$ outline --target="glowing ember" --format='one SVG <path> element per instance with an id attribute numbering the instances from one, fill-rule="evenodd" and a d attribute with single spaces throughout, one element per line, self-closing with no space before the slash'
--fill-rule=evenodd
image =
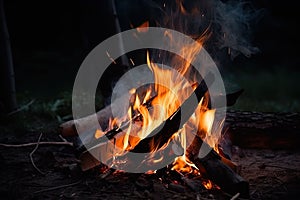
<path id="1" fill-rule="evenodd" d="M 148 30 L 149 25 L 149 21 L 147 21 L 145 22 L 138 27 L 136 28 L 138 32 L 147 32 Z"/>
<path id="2" fill-rule="evenodd" d="M 197 168 L 195 165 L 188 161 L 186 157 L 184 156 L 179 156 L 181 157 L 177 157 L 174 163 L 174 167 L 173 165 L 172 170 L 175 170 L 181 172 L 188 173 L 192 173 L 194 171 L 193 168 L 196 169 L 194 168 L 198 169 Z"/>
<path id="3" fill-rule="evenodd" d="M 205 188 L 208 189 L 212 189 L 213 186 L 211 181 L 209 180 L 205 181 L 202 182 L 202 183 Z"/>

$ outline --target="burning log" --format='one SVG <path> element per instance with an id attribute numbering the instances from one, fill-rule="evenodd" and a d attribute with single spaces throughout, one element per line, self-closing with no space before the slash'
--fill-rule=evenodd
<path id="1" fill-rule="evenodd" d="M 199 168 L 205 168 L 205 175 L 215 183 L 223 190 L 233 195 L 239 193 L 244 197 L 249 197 L 249 183 L 242 178 L 242 177 L 235 173 L 232 169 L 222 162 L 222 158 L 207 144 L 197 135 L 196 135 L 192 143 L 187 150 L 186 153 L 187 158 L 192 162 Z M 207 155 L 201 157 L 201 154 L 206 153 L 207 151 Z"/>
<path id="2" fill-rule="evenodd" d="M 171 137 L 175 133 L 181 128 L 194 112 L 198 105 L 201 99 L 208 90 L 208 86 L 210 86 L 214 80 L 214 77 L 212 73 L 208 73 L 205 79 L 206 79 L 207 83 L 203 80 L 201 82 L 197 87 L 191 96 L 182 104 L 180 108 L 163 123 L 159 126 L 136 146 L 130 151 L 144 153 L 153 151 L 153 148 L 159 148 L 166 143 Z M 94 126 L 89 123 L 89 118 L 94 116 L 90 116 L 74 121 L 67 122 L 61 125 L 62 129 L 62 136 L 68 136 L 72 135 L 77 132 L 76 130 L 75 123 L 77 123 L 76 127 L 77 126 L 83 126 L 82 130 L 86 129 L 87 130 Z M 97 139 L 94 139 L 89 143 L 85 146 L 81 146 L 78 150 L 83 153 L 84 150 L 92 148 L 102 142 L 106 142 L 114 138 L 117 134 L 121 132 L 128 127 L 129 122 L 122 126 L 111 130 L 110 130 L 103 136 Z M 103 119 L 108 122 L 107 116 L 112 116 L 111 110 L 109 106 L 103 110 L 97 113 L 98 120 L 102 122 L 101 126 L 106 124 L 103 124 Z M 147 105 L 151 103 L 152 98 L 144 104 L 148 104 Z M 117 104 L 117 102 L 114 103 Z"/>
<path id="3" fill-rule="evenodd" d="M 159 126 L 151 133 L 150 133 L 148 137 L 139 142 L 139 143 L 136 147 L 130 151 L 135 152 L 144 153 L 153 151 L 155 149 L 159 149 L 163 145 L 168 142 L 174 133 L 176 133 L 188 120 L 195 111 L 200 101 L 207 91 L 209 86 L 211 85 L 214 80 L 214 75 L 209 73 L 206 77 L 207 83 L 203 79 L 197 87 L 193 93 L 177 110 L 174 114 L 173 114 L 165 121 Z"/>
<path id="4" fill-rule="evenodd" d="M 231 194 L 241 193 L 244 196 L 249 196 L 249 187 L 247 182 L 224 163 L 222 157 L 218 155 L 215 151 L 210 148 L 208 144 L 204 143 L 200 137 L 196 136 L 192 144 L 187 150 L 187 158 L 195 164 L 198 168 L 202 169 L 204 168 L 205 172 L 208 177 L 225 191 Z M 203 80 L 194 92 L 195 96 L 191 95 L 181 106 L 178 110 L 149 135 L 151 136 L 140 141 L 130 152 L 137 152 L 142 153 L 154 151 L 154 150 L 159 151 L 161 146 L 168 142 L 175 133 L 183 126 L 193 113 L 197 106 L 199 101 L 204 95 L 208 89 Z M 100 153 L 99 147 L 94 147 L 100 140 L 95 140 L 89 150 L 82 153 L 80 157 L 83 164 L 83 169 L 86 170 L 101 163 L 91 155 L 89 151 L 96 151 Z M 203 158 L 198 157 L 200 149 L 203 145 L 212 150 Z M 172 159 L 179 155 L 172 154 Z M 209 80 L 214 80 L 210 76 Z M 196 101 L 192 98 L 196 96 Z"/>
<path id="5" fill-rule="evenodd" d="M 84 130 L 88 130 L 92 129 L 90 121 L 90 119 L 94 116 L 92 115 L 76 120 L 71 120 L 64 123 L 60 125 L 60 129 L 61 135 L 65 137 L 75 136 L 79 135 L 76 129 L 76 125 L 82 127 L 79 129 Z M 112 117 L 112 107 L 120 102 L 122 98 L 121 98 L 119 99 L 118 99 L 110 105 L 104 108 L 98 112 L 96 114 L 99 122 L 101 126 L 104 130 L 107 127 L 109 119 Z M 238 98 L 243 92 L 243 90 L 239 90 L 237 91 L 232 93 L 226 94 L 227 106 L 233 106 Z M 225 98 L 221 96 L 218 97 L 215 97 L 215 102 L 217 107 L 218 103 L 219 98 L 221 100 Z M 148 100 L 147 103 L 151 104 L 151 100 L 156 96 Z M 212 108 L 211 104 L 209 101 L 208 108 L 210 109 Z"/>
<path id="6" fill-rule="evenodd" d="M 182 106 L 164 122 L 148 135 L 148 137 L 140 141 L 130 152 L 141 153 L 151 152 L 152 151 L 160 148 L 170 140 L 173 135 L 182 127 L 194 112 L 198 105 L 201 99 L 205 94 L 208 90 L 208 86 L 210 86 L 214 80 L 213 74 L 209 73 L 206 77 L 207 83 L 203 79 L 194 91 L 192 95 L 181 105 Z M 122 132 L 122 127 L 117 129 L 113 129 L 109 131 L 103 136 L 97 139 L 94 139 L 89 143 L 85 146 L 82 146 L 77 150 L 82 153 L 79 158 L 83 161 L 84 166 L 82 166 L 85 170 L 101 164 L 92 156 L 89 151 L 93 151 L 98 155 L 101 148 L 100 143 L 106 142 L 114 138 L 118 133 Z"/>
<path id="7" fill-rule="evenodd" d="M 133 147 L 128 151 L 136 153 L 142 153 L 153 152 L 158 155 L 161 151 L 161 147 L 169 142 L 174 134 L 179 131 L 189 119 L 195 111 L 200 101 L 208 90 L 208 88 L 212 83 L 215 77 L 209 73 L 205 79 L 207 82 L 202 81 L 196 88 L 191 96 L 187 98 L 181 106 L 168 118 L 163 122 L 146 137 L 141 140 Z M 204 158 L 198 158 L 200 146 L 209 144 L 205 143 L 197 136 L 192 145 L 187 151 L 188 159 L 194 163 L 199 169 L 204 169 L 208 177 L 217 184 L 225 191 L 232 194 L 239 192 L 245 196 L 248 196 L 248 183 L 234 172 L 233 170 L 224 163 L 224 159 L 230 166 L 231 161 L 221 158 L 216 152 L 210 153 Z M 103 136 L 97 139 L 92 135 L 91 139 L 85 147 L 79 149 L 80 153 L 81 166 L 83 170 L 86 170 L 94 167 L 100 164 L 98 157 L 102 161 L 110 161 L 111 158 L 115 156 L 107 153 L 112 151 L 105 149 L 108 147 L 104 144 L 110 140 L 115 140 L 118 134 L 123 132 L 127 127 L 126 122 L 120 127 L 109 131 Z M 81 130 L 94 130 L 93 128 L 89 123 L 89 115 L 88 117 L 71 122 L 66 123 L 62 125 L 64 135 L 71 135 L 76 133 L 75 124 L 78 123 L 76 126 L 81 126 Z M 105 125 L 109 120 L 112 115 L 111 110 L 111 106 L 97 113 L 97 116 L 101 126 Z M 164 159 L 169 159 L 173 160 L 180 155 L 174 153 L 171 148 L 167 147 L 168 156 Z M 228 103 L 233 104 L 242 91 L 240 91 L 235 94 L 228 95 L 228 97 L 233 99 Z M 126 166 L 131 164 L 130 159 L 137 159 L 135 158 L 131 158 L 126 155 L 123 156 L 127 158 Z M 211 107 L 209 99 L 205 99 L 208 103 L 208 107 Z M 113 148 L 113 144 L 108 148 Z M 83 131 L 83 135 L 87 131 Z M 118 102 L 113 103 L 118 104 Z"/>

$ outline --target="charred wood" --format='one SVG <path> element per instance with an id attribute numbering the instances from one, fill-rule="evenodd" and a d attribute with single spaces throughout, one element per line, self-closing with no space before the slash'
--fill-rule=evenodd
<path id="1" fill-rule="evenodd" d="M 216 184 L 224 191 L 233 195 L 239 193 L 244 197 L 249 197 L 249 185 L 247 181 L 233 171 L 232 169 L 222 162 L 222 158 L 207 144 L 198 136 L 195 137 L 192 143 L 188 148 L 186 152 L 186 155 L 190 161 L 194 163 L 198 168 L 205 168 L 205 173 L 203 174 L 210 179 Z"/>

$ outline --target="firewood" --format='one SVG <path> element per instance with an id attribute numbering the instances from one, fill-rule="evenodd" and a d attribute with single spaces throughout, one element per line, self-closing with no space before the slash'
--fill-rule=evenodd
<path id="1" fill-rule="evenodd" d="M 150 133 L 148 137 L 140 141 L 131 151 L 132 152 L 144 153 L 153 151 L 155 147 L 155 149 L 159 149 L 163 145 L 168 142 L 171 137 L 181 128 L 194 112 L 198 105 L 201 99 L 208 90 L 208 86 L 210 86 L 214 80 L 213 74 L 209 73 L 206 77 L 207 83 L 203 79 L 193 93 L 181 106 L 181 107 L 164 122 L 151 133 Z M 107 137 L 106 135 L 97 139 L 92 140 L 92 142 L 86 145 L 79 149 L 82 153 L 80 158 L 83 162 L 82 168 L 86 170 L 95 166 L 100 163 L 90 155 L 91 151 L 94 156 L 96 155 L 103 160 L 107 160 L 114 155 L 105 155 L 101 152 L 108 152 L 106 145 L 100 143 L 108 142 L 107 140 L 113 139 L 116 134 L 122 132 L 122 128 L 112 132 L 112 137 Z M 112 144 L 108 146 L 112 148 Z M 103 151 L 100 150 L 104 147 Z M 183 110 L 185 112 L 180 112 Z"/>
<path id="2" fill-rule="evenodd" d="M 267 148 L 276 149 L 299 149 L 299 145 L 300 119 L 300 113 L 277 113 L 257 112 L 235 111 L 229 110 L 226 114 L 226 121 L 225 126 L 227 127 L 225 133 L 232 143 L 234 145 L 244 148 L 256 148 L 263 149 Z"/>
<path id="3" fill-rule="evenodd" d="M 110 160 L 114 155 L 112 154 L 113 150 L 114 149 L 107 149 L 110 148 L 114 148 L 114 146 L 112 145 L 106 145 L 106 143 L 102 143 L 89 149 L 81 153 L 79 157 L 80 161 L 80 166 L 83 172 L 92 169 L 97 166 L 101 164 L 100 160 L 103 161 L 109 161 L 108 164 Z M 136 169 L 139 171 L 144 170 L 141 168 L 145 168 L 145 166 L 139 166 L 135 163 L 142 163 L 144 158 L 142 157 L 138 157 L 133 154 L 130 155 L 126 154 L 124 155 L 119 157 L 116 159 L 122 160 L 126 160 L 126 167 L 131 169 L 132 170 Z M 152 156 L 154 156 L 154 158 L 157 154 L 159 156 L 164 155 L 164 162 L 167 163 L 172 163 L 175 159 L 176 157 L 181 156 L 177 154 L 179 153 L 175 153 L 172 147 L 172 145 L 170 145 L 165 149 L 161 149 L 154 152 L 153 152 Z M 157 168 L 161 167 L 159 163 L 155 164 L 154 162 L 150 167 L 149 165 L 145 171 L 152 170 L 156 170 Z M 156 166 L 159 165 L 159 167 Z"/>
<path id="4" fill-rule="evenodd" d="M 237 100 L 244 91 L 245 90 L 242 89 L 235 91 L 231 93 L 226 94 L 226 96 L 220 94 L 216 96 L 210 97 L 214 99 L 214 107 L 212 107 L 211 102 L 210 100 L 208 103 L 208 107 L 209 109 L 220 108 L 224 106 L 223 101 L 225 98 L 226 100 L 226 106 L 228 107 L 233 106 L 236 102 Z"/>
<path id="5" fill-rule="evenodd" d="M 78 135 L 78 131 L 77 131 L 76 127 L 80 127 L 81 133 L 87 132 L 88 130 L 95 129 L 94 125 L 92 124 L 91 123 L 91 118 L 95 117 L 94 115 L 90 115 L 83 118 L 68 121 L 60 125 L 60 129 L 61 135 L 65 137 L 76 136 Z M 106 129 L 108 125 L 109 119 L 113 117 L 112 110 L 112 108 L 120 104 L 121 104 L 124 99 L 125 98 L 121 97 L 117 99 L 111 104 L 112 105 L 107 106 L 96 113 L 99 123 L 103 130 L 105 130 Z M 150 106 L 152 101 L 156 96 L 153 96 L 143 104 L 147 107 L 149 107 Z M 115 132 L 117 132 L 115 134 L 120 133 L 117 131 L 119 128 L 114 129 L 116 130 L 110 130 L 108 134 L 114 136 L 114 131 Z M 125 127 L 121 128 L 125 130 Z"/>
<path id="6" fill-rule="evenodd" d="M 95 116 L 91 115 L 80 119 L 72 120 L 66 122 L 60 125 L 60 131 L 62 136 L 67 137 L 73 136 L 73 137 L 78 135 L 78 131 L 76 130 L 76 126 L 79 126 L 81 130 L 85 130 L 87 131 L 93 128 L 90 122 L 92 117 L 94 117 Z M 97 117 L 100 124 L 103 129 L 108 125 L 109 118 L 113 117 L 112 116 L 112 110 L 111 112 L 112 107 L 116 105 L 121 101 L 122 101 L 122 97 L 118 99 L 110 105 L 104 108 L 97 112 Z M 218 107 L 218 105 L 222 105 L 223 104 L 219 103 L 222 99 L 226 98 L 227 100 L 227 106 L 233 106 L 240 95 L 242 94 L 243 90 L 239 90 L 237 91 L 232 93 L 226 94 L 226 97 L 221 96 L 214 97 L 215 101 L 215 106 Z M 146 104 L 151 104 L 151 101 L 157 96 L 154 96 L 147 101 Z M 211 104 L 209 101 L 208 108 L 212 108 Z"/>
<path id="7" fill-rule="evenodd" d="M 187 122 L 198 106 L 199 102 L 208 90 L 208 88 L 214 80 L 213 74 L 208 74 L 206 77 L 207 83 L 203 80 L 197 87 L 193 93 L 177 110 L 174 114 L 173 114 L 159 126 L 154 130 L 150 133 L 148 137 L 139 142 L 139 144 L 133 149 L 130 151 L 133 152 L 144 153 L 153 151 L 153 150 L 161 148 L 172 136 L 174 134 Z"/>
<path id="8" fill-rule="evenodd" d="M 94 124 L 91 123 L 91 118 L 95 117 L 94 115 L 90 115 L 88 116 L 80 119 L 72 120 L 68 121 L 60 125 L 60 131 L 62 136 L 65 137 L 77 136 L 78 134 L 76 127 L 80 127 L 80 129 L 83 132 L 90 130 L 94 128 Z M 97 113 L 96 115 L 101 127 L 105 127 L 108 125 L 109 119 L 110 118 L 112 117 L 112 112 L 111 107 L 118 103 L 120 100 L 118 99 L 111 105 L 104 108 L 98 112 Z"/>
<path id="9" fill-rule="evenodd" d="M 232 169 L 222 162 L 222 158 L 207 144 L 197 135 L 196 135 L 193 140 L 191 145 L 187 148 L 186 154 L 187 158 L 197 166 L 201 168 L 204 167 L 206 173 L 203 175 L 205 175 L 216 184 L 224 191 L 233 195 L 237 193 L 240 193 L 242 197 L 249 197 L 249 186 L 248 182 L 238 175 Z M 202 154 L 205 156 L 200 156 Z M 207 152 L 207 155 L 204 154 Z"/>
<path id="10" fill-rule="evenodd" d="M 165 121 L 148 135 L 148 137 L 140 141 L 130 152 L 135 152 L 144 153 L 153 151 L 155 148 L 159 148 L 166 143 L 172 136 L 175 133 L 186 123 L 197 107 L 201 99 L 208 90 L 208 86 L 210 86 L 214 80 L 214 76 L 212 73 L 208 73 L 206 77 L 206 83 L 203 79 L 197 87 L 192 94 L 177 110 L 174 114 L 173 114 Z M 121 132 L 128 127 L 126 124 L 125 125 L 109 131 L 103 136 L 97 139 L 93 139 L 92 141 L 88 143 L 84 146 L 82 145 L 78 150 L 82 152 L 86 150 L 86 149 L 90 149 L 102 142 L 106 142 L 113 139 L 117 134 Z"/>
<path id="11" fill-rule="evenodd" d="M 148 137 L 140 141 L 138 145 L 133 148 L 130 152 L 141 153 L 145 153 L 160 149 L 160 148 L 170 140 L 174 133 L 176 133 L 181 127 L 190 117 L 197 107 L 200 100 L 208 90 L 207 85 L 210 85 L 212 83 L 213 79 L 212 75 L 210 75 L 206 78 L 211 81 L 206 84 L 203 80 L 195 90 L 193 95 L 192 95 L 183 103 L 179 109 L 157 128 L 151 133 L 150 133 Z M 95 165 L 99 165 L 99 161 L 91 156 L 88 151 L 94 151 L 93 152 L 94 155 L 98 155 L 103 157 L 100 152 L 101 146 L 105 145 L 101 145 L 98 147 L 95 146 L 99 143 L 104 142 L 101 138 L 97 140 L 96 139 L 90 144 L 88 144 L 87 150 L 81 154 L 81 159 L 83 162 L 83 166 L 82 166 L 84 170 L 91 168 Z M 232 168 L 235 169 L 236 165 L 229 160 L 222 157 L 222 161 L 224 162 Z M 109 137 L 105 139 L 113 139 Z M 119 132 L 123 131 L 120 128 Z M 181 112 L 183 109 L 184 113 Z M 175 154 L 174 158 L 177 156 Z"/>

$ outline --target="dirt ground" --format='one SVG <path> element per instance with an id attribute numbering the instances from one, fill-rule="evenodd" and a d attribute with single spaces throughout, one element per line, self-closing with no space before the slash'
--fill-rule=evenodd
<path id="1" fill-rule="evenodd" d="M 76 167 L 78 161 L 75 156 L 73 147 L 58 145 L 54 146 L 44 145 L 40 145 L 32 155 L 33 160 L 37 167 L 43 174 L 42 174 L 35 169 L 30 158 L 30 153 L 34 150 L 35 146 L 23 147 L 6 147 L 0 146 L 0 198 L 3 199 L 230 199 L 234 196 L 225 193 L 217 189 L 207 190 L 199 186 L 198 192 L 183 184 L 174 185 L 168 187 L 160 182 L 158 178 L 152 175 L 148 175 L 121 173 L 108 173 L 102 174 L 96 169 L 83 173 Z M 240 175 L 250 182 L 250 199 L 300 199 L 300 150 L 275 150 L 240 149 L 236 148 L 232 158 L 240 167 Z M 18 133 L 1 134 L 0 139 L 0 143 L 15 144 L 34 142 L 38 140 L 40 132 L 30 131 L 22 134 Z M 62 141 L 55 130 L 43 134 L 40 141 Z"/>

